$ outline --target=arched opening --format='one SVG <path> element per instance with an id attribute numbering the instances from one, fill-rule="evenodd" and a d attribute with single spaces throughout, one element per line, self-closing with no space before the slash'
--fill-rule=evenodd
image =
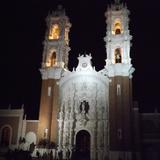
<path id="1" fill-rule="evenodd" d="M 115 31 L 115 34 L 121 34 L 121 31 L 118 27 Z"/>
<path id="2" fill-rule="evenodd" d="M 9 146 L 10 145 L 11 135 L 11 128 L 7 126 L 6 126 L 2 129 L 1 134 L 1 146 Z"/>
<path id="3" fill-rule="evenodd" d="M 115 49 L 115 63 L 122 63 L 121 49 L 122 48 L 119 48 Z"/>
<path id="4" fill-rule="evenodd" d="M 116 19 L 113 26 L 113 30 L 112 33 L 116 35 L 121 34 L 123 32 L 122 27 L 121 21 L 117 19 L 117 21 Z"/>
<path id="5" fill-rule="evenodd" d="M 56 59 L 56 51 L 52 51 L 54 52 L 50 52 L 47 56 L 46 63 L 46 67 L 51 67 L 55 65 L 57 60 Z"/>
<path id="6" fill-rule="evenodd" d="M 90 160 L 90 136 L 89 132 L 86 131 L 86 130 L 82 130 L 78 132 L 76 136 L 76 159 L 79 160 L 85 159 L 86 160 Z"/>
<path id="7" fill-rule="evenodd" d="M 56 62 L 56 52 L 54 51 L 51 56 L 51 66 L 54 66 Z"/>
<path id="8" fill-rule="evenodd" d="M 49 38 L 50 40 L 59 39 L 60 35 L 60 29 L 58 24 L 54 24 L 53 26 L 52 24 L 49 34 Z"/>

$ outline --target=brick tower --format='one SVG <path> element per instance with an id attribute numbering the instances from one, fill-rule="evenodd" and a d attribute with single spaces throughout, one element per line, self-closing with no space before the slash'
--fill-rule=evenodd
<path id="1" fill-rule="evenodd" d="M 109 88 L 109 134 L 110 160 L 130 160 L 132 157 L 132 124 L 131 120 L 132 116 L 132 73 L 134 72 L 134 68 L 132 67 L 130 55 L 130 49 L 131 45 L 130 40 L 131 42 L 132 37 L 129 32 L 129 11 L 126 6 L 122 4 L 117 0 L 114 4 L 110 6 L 105 14 L 107 21 L 106 19 L 107 27 L 107 31 L 105 39 L 106 43 L 106 50 L 107 54 L 106 67 L 110 81 Z"/>
<path id="2" fill-rule="evenodd" d="M 65 13 L 64 9 L 60 6 L 59 6 L 56 11 L 49 15 L 48 16 L 46 20 L 47 24 L 47 28 L 44 43 L 43 57 L 42 64 L 42 68 L 40 69 L 42 77 L 41 99 L 40 102 L 39 122 L 38 131 L 38 139 L 48 139 L 51 141 L 57 142 L 57 119 L 58 105 L 59 91 L 58 82 L 65 68 L 67 68 L 68 62 L 68 56 L 70 48 L 69 45 L 69 32 L 71 25 L 68 18 L 65 14 Z"/>

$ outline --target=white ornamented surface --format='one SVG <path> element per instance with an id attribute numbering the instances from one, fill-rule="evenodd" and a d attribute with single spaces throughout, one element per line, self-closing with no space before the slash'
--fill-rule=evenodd
<path id="1" fill-rule="evenodd" d="M 48 79 L 60 79 L 63 72 L 63 70 L 64 69 L 60 68 L 56 67 L 58 68 L 52 67 L 51 68 L 41 69 L 40 70 L 42 77 L 43 80 Z"/>
<path id="2" fill-rule="evenodd" d="M 65 42 L 63 38 L 56 41 L 50 41 L 46 40 L 44 43 L 45 47 L 43 56 L 42 69 L 41 68 L 42 79 L 58 79 L 60 102 L 59 101 L 58 124 L 58 149 L 63 150 L 64 152 L 64 158 L 66 147 L 71 151 L 76 144 L 76 136 L 80 131 L 85 130 L 90 136 L 90 150 L 91 160 L 107 160 L 109 156 L 111 160 L 118 159 L 115 155 L 109 154 L 109 83 L 111 82 L 110 77 L 121 76 L 126 76 L 132 79 L 132 74 L 135 70 L 132 66 L 131 62 L 130 51 L 132 36 L 130 35 L 129 24 L 129 12 L 126 6 L 122 4 L 113 4 L 108 9 L 106 13 L 106 18 L 107 27 L 106 36 L 104 39 L 106 43 L 106 53 L 107 55 L 106 64 L 103 70 L 97 72 L 93 66 L 92 67 L 91 55 L 82 55 L 78 57 L 79 62 L 77 68 L 74 68 L 72 72 L 67 70 L 68 56 L 70 48 L 67 41 Z M 51 58 L 51 53 L 56 52 L 56 61 L 55 66 L 45 67 L 47 61 Z M 68 33 L 71 26 L 68 20 L 64 16 L 65 23 L 60 23 L 68 25 L 66 26 L 60 25 L 61 28 L 68 27 Z M 118 21 L 119 33 L 115 32 L 116 27 Z M 117 92 L 120 97 L 120 90 L 119 89 Z M 118 58 L 117 55 L 117 48 L 118 50 Z"/>
<path id="3" fill-rule="evenodd" d="M 121 4 L 117 6 L 115 5 L 111 5 L 110 9 L 109 7 L 105 15 L 107 19 L 106 21 L 107 25 L 107 29 L 106 36 L 104 39 L 104 40 L 106 43 L 106 54 L 107 52 L 106 66 L 105 66 L 107 74 L 109 77 L 120 76 L 129 76 L 129 78 L 132 78 L 132 73 L 133 73 L 135 69 L 132 67 L 131 62 L 130 52 L 132 36 L 130 35 L 129 24 L 129 11 L 125 5 Z M 115 51 L 118 47 L 120 49 L 121 57 L 121 61 L 120 63 L 116 63 L 115 56 Z M 120 25 L 121 23 L 121 33 L 119 34 L 115 34 L 114 32 L 114 28 L 116 20 Z"/>
<path id="4" fill-rule="evenodd" d="M 132 78 L 132 74 L 135 70 L 132 66 L 131 64 L 127 64 L 117 63 L 118 64 L 114 64 L 106 65 L 106 71 L 109 77 L 120 76 L 129 76 L 127 77 Z"/>
<path id="5" fill-rule="evenodd" d="M 108 120 L 108 91 L 109 79 L 101 73 L 95 71 L 91 64 L 91 56 L 88 55 L 84 56 L 83 55 L 78 58 L 79 59 L 79 63 L 75 71 L 68 73 L 64 72 L 62 77 L 59 83 L 60 91 L 60 106 L 58 122 L 59 126 L 59 148 L 63 148 L 63 149 L 67 147 L 71 149 L 76 143 L 76 136 L 78 132 L 82 130 L 86 130 L 90 134 L 91 142 L 90 146 L 91 150 L 91 157 L 95 160 L 95 153 L 97 149 L 98 158 L 102 158 L 108 148 L 107 149 L 108 144 L 105 146 L 106 141 L 105 140 L 108 136 L 108 132 L 106 131 L 106 127 L 108 131 L 108 123 L 103 124 Z M 98 142 L 98 151 L 96 146 Z"/>

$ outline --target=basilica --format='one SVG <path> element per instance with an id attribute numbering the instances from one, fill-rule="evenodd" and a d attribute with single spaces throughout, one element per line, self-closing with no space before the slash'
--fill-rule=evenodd
<path id="1" fill-rule="evenodd" d="M 106 36 L 104 37 L 106 52 L 105 67 L 101 70 L 97 71 L 92 65 L 92 58 L 91 54 L 78 55 L 78 64 L 71 72 L 68 68 L 68 60 L 70 48 L 69 43 L 69 35 L 72 25 L 63 8 L 60 6 L 46 17 L 47 27 L 43 45 L 42 63 L 40 71 L 42 77 L 41 96 L 40 101 L 39 116 L 39 120 L 27 120 L 24 114 L 23 106 L 21 110 L 4 110 L 0 112 L 0 131 L 1 143 L 8 143 L 8 145 L 17 146 L 20 137 L 25 137 L 28 142 L 37 144 L 40 140 L 45 139 L 56 143 L 58 151 L 68 149 L 71 151 L 75 149 L 78 154 L 89 160 L 142 160 L 143 144 L 149 144 L 153 141 L 145 141 L 148 137 L 142 141 L 144 135 L 140 133 L 140 126 L 141 122 L 147 119 L 150 115 L 140 114 L 137 103 L 133 102 L 132 97 L 132 79 L 134 70 L 130 55 L 131 42 L 132 38 L 129 28 L 129 11 L 126 5 L 116 1 L 110 5 L 105 13 L 106 21 Z M 155 114 L 160 117 L 159 113 Z M 7 141 L 7 136 L 9 137 Z"/>

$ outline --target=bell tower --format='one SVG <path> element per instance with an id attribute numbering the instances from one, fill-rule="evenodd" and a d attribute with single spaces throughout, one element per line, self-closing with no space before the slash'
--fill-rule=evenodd
<path id="1" fill-rule="evenodd" d="M 70 51 L 69 42 L 69 32 L 71 25 L 70 21 L 69 23 L 69 19 L 65 14 L 65 12 L 62 6 L 58 6 L 57 10 L 51 14 L 46 18 L 47 25 L 47 29 L 45 37 L 44 46 L 43 57 L 42 68 L 49 68 L 54 67 L 63 68 L 67 68 L 68 62 L 68 52 Z"/>
<path id="2" fill-rule="evenodd" d="M 129 31 L 129 11 L 125 5 L 120 3 L 119 0 L 115 0 L 115 3 L 110 6 L 105 14 L 106 17 L 107 29 L 106 37 L 104 39 L 106 43 L 106 50 L 107 54 L 106 65 L 105 67 L 108 74 L 110 80 L 109 89 L 109 140 L 110 160 L 128 160 L 132 159 L 132 124 L 131 120 L 132 116 L 132 73 L 134 72 L 134 68 L 132 67 L 130 55 L 131 40 L 132 38 Z"/>
<path id="3" fill-rule="evenodd" d="M 71 25 L 70 21 L 69 23 L 69 19 L 65 14 L 65 13 L 64 9 L 60 6 L 58 6 L 57 10 L 48 15 L 46 19 L 47 24 L 47 28 L 45 36 L 43 54 L 42 64 L 42 68 L 40 69 L 42 77 L 41 99 L 40 102 L 39 121 L 38 132 L 38 136 L 39 140 L 42 139 L 48 139 L 48 140 L 56 142 L 57 140 L 57 117 L 58 107 L 59 89 L 57 84 L 59 80 L 64 69 L 67 68 L 68 64 L 68 55 L 70 50 L 69 43 L 69 32 Z"/>

